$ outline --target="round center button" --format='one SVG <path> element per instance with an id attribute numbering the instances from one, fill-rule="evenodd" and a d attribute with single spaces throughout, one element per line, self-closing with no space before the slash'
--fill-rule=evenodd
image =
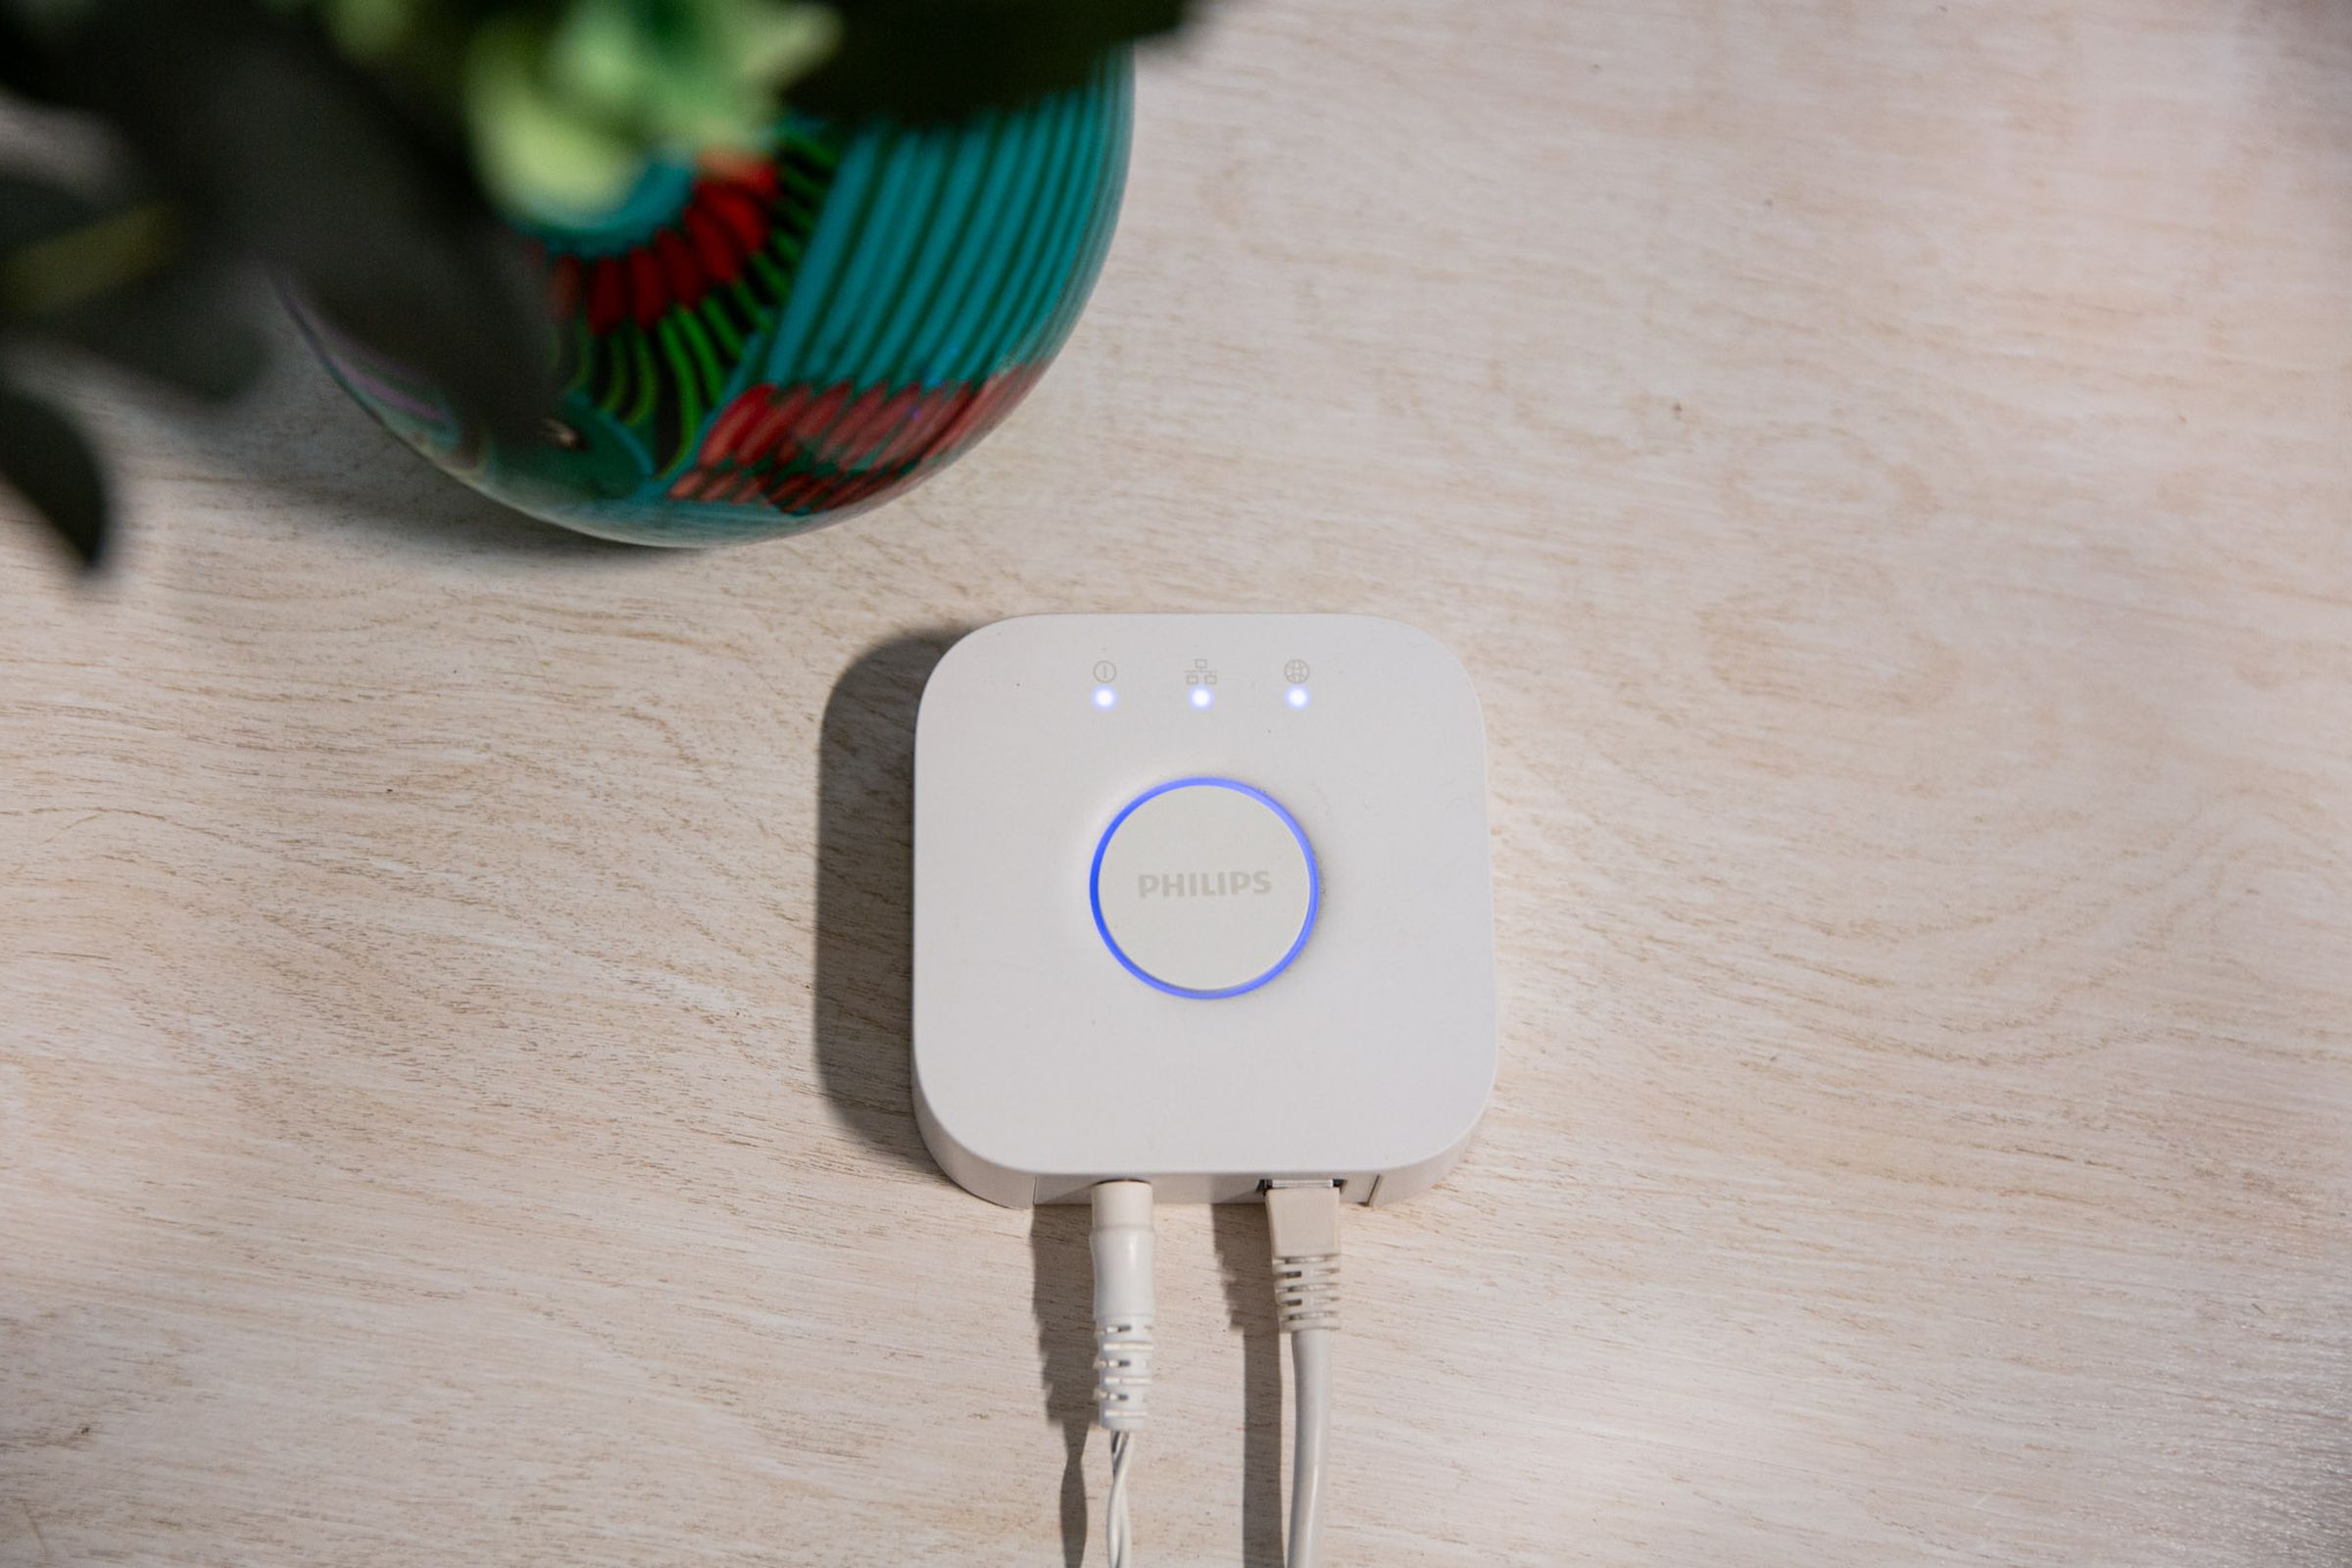
<path id="1" fill-rule="evenodd" d="M 1097 927 L 1113 956 L 1138 979 L 1173 995 L 1202 999 L 1229 998 L 1257 988 L 1284 971 L 1302 949 L 1314 925 L 1319 896 L 1317 864 L 1305 835 L 1292 814 L 1263 791 L 1230 779 L 1200 777 L 1175 780 L 1140 794 L 1113 818 L 1095 851 L 1090 891 Z"/>

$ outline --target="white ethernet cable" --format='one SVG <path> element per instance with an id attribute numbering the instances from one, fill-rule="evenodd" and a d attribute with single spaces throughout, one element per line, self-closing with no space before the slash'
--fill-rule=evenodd
<path id="1" fill-rule="evenodd" d="M 1104 1527 L 1110 1568 L 1130 1568 L 1132 1544 L 1127 1503 L 1127 1482 L 1137 1436 L 1148 1414 L 1154 1304 L 1152 1282 L 1152 1192 L 1148 1182 L 1111 1180 L 1092 1188 L 1093 1213 L 1090 1247 L 1093 1261 L 1098 1420 L 1111 1434 L 1112 1477 L 1105 1501 Z"/>
<path id="2" fill-rule="evenodd" d="M 1320 1568 L 1327 1428 L 1329 1424 L 1331 1337 L 1339 1325 L 1339 1187 L 1334 1181 L 1272 1181 L 1265 1192 L 1279 1326 L 1291 1341 L 1294 1384 L 1294 1463 L 1287 1568 Z"/>
<path id="3" fill-rule="evenodd" d="M 1268 1182 L 1265 1193 L 1279 1327 L 1292 1344 L 1295 1438 L 1288 1568 L 1319 1568 L 1330 1403 L 1330 1340 L 1338 1325 L 1339 1185 L 1331 1180 Z M 1094 1262 L 1099 1421 L 1111 1435 L 1111 1477 L 1103 1510 L 1108 1568 L 1134 1568 L 1127 1490 L 1137 1433 L 1144 1421 L 1151 1372 L 1152 1319 L 1152 1195 L 1148 1182 L 1112 1181 L 1094 1186 L 1090 1249 Z"/>

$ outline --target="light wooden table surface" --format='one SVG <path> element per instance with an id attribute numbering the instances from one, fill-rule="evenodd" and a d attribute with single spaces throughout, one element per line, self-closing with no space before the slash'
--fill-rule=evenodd
<path id="1" fill-rule="evenodd" d="M 1488 706 L 1505 1029 L 1484 1134 L 1441 1191 L 1351 1224 L 1330 1555 L 1345 1565 L 2342 1564 L 2352 1548 L 2352 12 L 2332 3 L 1791 4 L 1232 0 L 1189 46 L 1147 62 L 1128 215 L 1091 316 L 1030 405 L 962 467 L 879 515 L 798 541 L 686 558 L 592 547 L 490 511 L 394 448 L 297 359 L 239 423 L 192 430 L 105 382 L 79 384 L 127 479 L 133 529 L 122 573 L 84 593 L 22 528 L 0 540 L 0 1563 L 1070 1563 L 1103 1462 L 1088 1446 L 1083 1218 L 991 1209 L 934 1174 L 907 1114 L 908 722 L 940 639 L 1005 614 L 1074 609 L 1335 609 L 1404 617 L 1459 650 Z M 1135 1514 L 1150 1564 L 1275 1561 L 1279 1402 L 1256 1211 L 1170 1211 L 1161 1232 L 1162 1372 Z"/>

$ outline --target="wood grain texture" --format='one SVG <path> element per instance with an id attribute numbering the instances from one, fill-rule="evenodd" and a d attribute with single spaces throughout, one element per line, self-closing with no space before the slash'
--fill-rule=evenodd
<path id="1" fill-rule="evenodd" d="M 236 420 L 192 430 L 109 383 L 74 381 L 123 471 L 133 530 L 123 573 L 79 592 L 24 529 L 0 542 L 0 1563 L 1073 1563 L 1103 1453 L 1085 1447 L 1084 1221 L 989 1209 L 930 1170 L 906 1113 L 906 821 L 911 704 L 942 637 L 1006 614 L 1067 609 L 1365 610 L 1420 623 L 1463 655 L 1489 709 L 1505 1041 L 1493 1114 L 1460 1172 L 1432 1197 L 1351 1225 L 1330 1553 L 1335 1564 L 2340 1564 L 2352 1554 L 2352 12 L 2323 1 L 2091 0 L 2066 6 L 1233 0 L 1194 41 L 1147 63 L 1125 223 L 1092 313 L 1030 405 L 958 469 L 872 518 L 795 542 L 675 558 L 584 544 L 490 511 L 394 448 L 297 358 Z M 1163 1372 L 1135 1514 L 1152 1564 L 1275 1563 L 1277 1402 L 1257 1214 L 1188 1210 L 1162 1224 Z"/>

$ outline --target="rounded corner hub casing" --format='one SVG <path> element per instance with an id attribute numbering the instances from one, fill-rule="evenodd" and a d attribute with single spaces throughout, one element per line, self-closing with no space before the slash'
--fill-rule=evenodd
<path id="1" fill-rule="evenodd" d="M 1483 720 L 1468 674 L 1439 643 L 1396 621 L 1350 615 L 1052 615 L 1006 620 L 972 633 L 948 652 L 925 688 L 916 733 L 913 1040 L 916 1115 L 924 1140 L 947 1174 L 978 1196 L 1010 1205 L 1076 1200 L 1101 1179 L 1146 1178 L 1163 1202 L 1241 1200 L 1271 1178 L 1340 1177 L 1350 1200 L 1387 1203 L 1433 1185 L 1464 1149 L 1492 1087 L 1497 1047 Z"/>

